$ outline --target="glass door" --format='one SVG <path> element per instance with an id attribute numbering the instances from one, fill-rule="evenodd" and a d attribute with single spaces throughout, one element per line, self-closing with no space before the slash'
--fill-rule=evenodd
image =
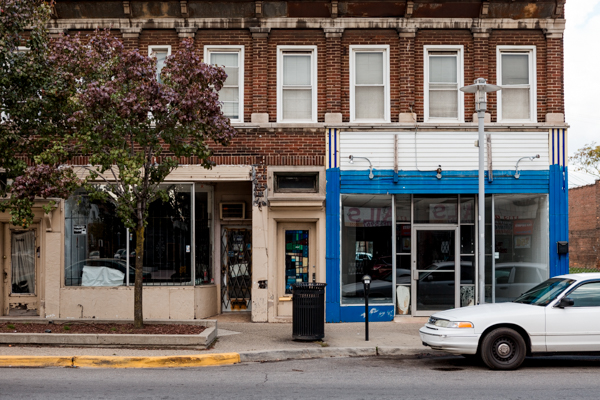
<path id="1" fill-rule="evenodd" d="M 456 238 L 458 233 L 458 227 L 429 226 L 425 228 L 414 227 L 413 236 L 416 240 L 412 248 L 412 261 L 413 266 L 412 275 L 413 282 L 412 289 L 412 314 L 416 316 L 426 316 L 438 311 L 459 307 L 459 285 L 456 284 L 457 278 L 460 274 L 457 254 L 459 254 Z"/>

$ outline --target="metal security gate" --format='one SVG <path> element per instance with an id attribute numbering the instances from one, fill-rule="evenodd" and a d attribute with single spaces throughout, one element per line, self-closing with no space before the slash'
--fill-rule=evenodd
<path id="1" fill-rule="evenodd" d="M 252 234 L 250 229 L 236 228 L 223 228 L 221 238 L 221 287 L 222 311 L 249 311 L 251 307 L 252 257 Z"/>

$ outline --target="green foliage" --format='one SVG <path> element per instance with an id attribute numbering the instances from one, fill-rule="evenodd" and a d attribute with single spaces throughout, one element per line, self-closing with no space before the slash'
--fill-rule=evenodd
<path id="1" fill-rule="evenodd" d="M 577 170 L 581 170 L 600 178 L 600 146 L 596 145 L 593 141 L 591 144 L 587 144 L 582 148 L 577 151 L 570 159 L 574 163 Z"/>
<path id="2" fill-rule="evenodd" d="M 10 329 L 16 329 L 15 325 L 13 324 L 7 324 L 7 328 Z"/>

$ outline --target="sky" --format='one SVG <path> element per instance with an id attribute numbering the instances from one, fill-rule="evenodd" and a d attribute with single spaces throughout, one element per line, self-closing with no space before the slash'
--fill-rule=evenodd
<path id="1" fill-rule="evenodd" d="M 566 6 L 566 30 L 564 36 L 565 58 L 565 105 L 566 121 L 571 127 L 569 131 L 569 152 L 571 156 L 576 150 L 593 141 L 600 143 L 600 0 L 567 0 Z"/>
<path id="2" fill-rule="evenodd" d="M 566 121 L 570 126 L 569 133 L 569 154 L 573 155 L 577 149 L 593 142 L 600 144 L 600 0 L 567 0 L 565 7 L 566 17 L 566 30 L 564 35 L 565 67 L 565 114 Z M 570 163 L 569 174 L 575 178 L 574 164 Z M 589 181 L 585 176 L 577 178 Z"/>

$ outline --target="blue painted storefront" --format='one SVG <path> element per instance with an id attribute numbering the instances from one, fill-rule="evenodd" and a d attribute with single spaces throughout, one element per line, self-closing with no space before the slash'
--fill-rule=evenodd
<path id="1" fill-rule="evenodd" d="M 329 157 L 326 174 L 327 183 L 326 218 L 327 227 L 326 256 L 326 276 L 328 285 L 326 295 L 326 322 L 364 322 L 365 305 L 341 305 L 340 289 L 341 285 L 341 256 L 340 252 L 341 216 L 340 194 L 478 194 L 478 182 L 477 171 L 443 171 L 441 179 L 437 179 L 435 171 L 400 171 L 396 174 L 391 170 L 373 170 L 374 178 L 369 180 L 369 171 L 341 171 L 338 162 L 338 141 L 330 129 L 329 136 Z M 566 131 L 562 129 L 550 131 L 551 164 L 549 170 L 541 171 L 522 170 L 519 180 L 514 177 L 515 171 L 493 171 L 493 182 L 488 181 L 486 171 L 485 194 L 549 194 L 549 250 L 550 276 L 568 273 L 568 255 L 558 255 L 556 241 L 568 241 L 568 194 L 566 157 L 565 153 Z M 391 321 L 394 316 L 394 305 L 374 305 L 369 307 L 369 321 Z"/>

